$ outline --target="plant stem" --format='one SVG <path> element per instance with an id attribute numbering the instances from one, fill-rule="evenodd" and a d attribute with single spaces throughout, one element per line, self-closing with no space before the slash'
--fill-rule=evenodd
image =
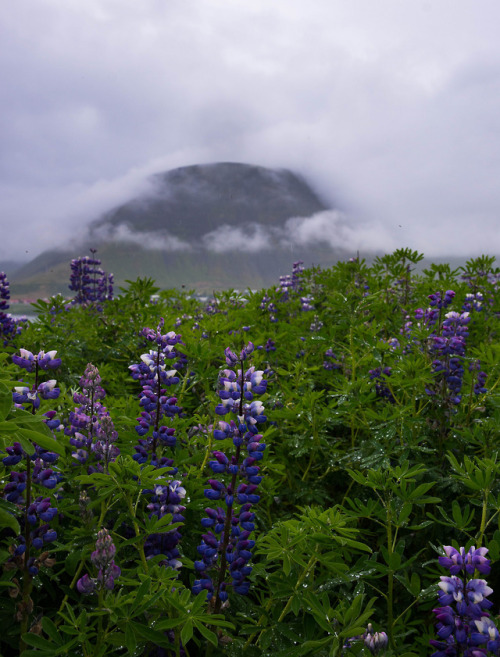
<path id="1" fill-rule="evenodd" d="M 73 578 L 69 587 L 71 591 L 77 583 L 79 576 L 82 570 L 86 560 L 84 556 L 80 561 L 80 562 Z M 63 599 L 59 608 L 58 612 L 61 612 L 67 601 L 70 594 L 66 594 Z M 55 621 L 57 626 L 61 620 Z"/>
<path id="2" fill-rule="evenodd" d="M 390 502 L 387 506 L 387 521 L 386 525 L 387 539 L 387 546 L 389 561 L 387 600 L 387 620 L 388 636 L 391 647 L 395 648 L 394 644 L 393 629 L 394 622 L 393 617 L 393 598 L 394 576 L 390 563 L 393 552 L 392 524 L 392 520 L 389 506 Z"/>
<path id="3" fill-rule="evenodd" d="M 126 497 L 128 509 L 130 513 L 136 537 L 140 537 L 141 532 L 136 520 L 136 515 L 129 496 Z M 145 574 L 148 574 L 149 571 L 147 562 L 144 551 L 144 545 L 142 540 L 137 546 L 137 548 Z"/>
<path id="4" fill-rule="evenodd" d="M 294 588 L 294 593 L 289 599 L 278 620 L 278 623 L 282 622 L 289 610 L 292 604 L 294 598 L 299 588 L 302 584 L 305 579 L 310 573 L 314 567 L 317 561 L 317 556 L 318 548 L 316 545 L 314 552 L 304 570 L 298 580 Z"/>
<path id="5" fill-rule="evenodd" d="M 477 548 L 481 547 L 483 538 L 485 531 L 487 523 L 487 505 L 489 494 L 489 490 L 487 487 L 483 492 L 483 497 L 482 512 L 480 528 L 479 533 L 477 540 Z"/>

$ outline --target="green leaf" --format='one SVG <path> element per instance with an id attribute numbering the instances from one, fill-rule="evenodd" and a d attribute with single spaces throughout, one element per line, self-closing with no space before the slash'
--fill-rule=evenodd
<path id="1" fill-rule="evenodd" d="M 418 596 L 420 592 L 421 588 L 421 583 L 419 575 L 416 573 L 412 573 L 410 584 L 410 588 L 411 592 L 414 596 Z"/>
<path id="2" fill-rule="evenodd" d="M 3 383 L 0 383 L 0 420 L 3 421 L 8 415 L 11 409 L 13 403 L 12 398 L 12 392 L 8 386 Z"/>
<path id="3" fill-rule="evenodd" d="M 195 615 L 202 609 L 206 602 L 206 600 L 208 593 L 207 591 L 201 591 L 195 598 L 192 605 L 191 610 L 191 614 Z"/>
<path id="4" fill-rule="evenodd" d="M 52 650 L 53 652 L 54 647 L 52 643 L 46 639 L 38 635 L 31 633 L 27 633 L 22 636 L 24 642 L 28 645 L 36 648 L 48 650 Z"/>
<path id="5" fill-rule="evenodd" d="M 155 627 L 159 630 L 168 630 L 177 627 L 183 623 L 183 618 L 175 618 L 165 619 L 156 623 Z"/>
<path id="6" fill-rule="evenodd" d="M 13 414 L 12 418 L 17 425 L 38 425 L 43 428 L 50 433 L 50 430 L 39 416 L 30 412 L 19 409 L 17 408 Z"/>
<path id="7" fill-rule="evenodd" d="M 136 634 L 146 640 L 159 646 L 167 647 L 171 647 L 171 643 L 168 639 L 168 637 L 161 632 L 152 629 L 147 626 L 133 621 L 128 621 L 133 628 Z"/>
<path id="8" fill-rule="evenodd" d="M 210 630 L 201 623 L 195 620 L 195 626 L 198 630 L 210 643 L 216 647 L 218 644 L 218 640 L 216 634 Z"/>
<path id="9" fill-rule="evenodd" d="M 42 627 L 44 631 L 50 638 L 53 642 L 58 643 L 62 643 L 62 638 L 58 631 L 56 626 L 52 620 L 49 617 L 45 616 L 42 619 Z"/>
<path id="10" fill-rule="evenodd" d="M 17 428 L 16 435 L 35 443 L 44 449 L 63 455 L 65 452 L 64 446 L 53 439 L 53 438 L 39 432 L 23 428 Z"/>
<path id="11" fill-rule="evenodd" d="M 151 578 L 147 577 L 140 585 L 135 594 L 133 603 L 130 608 L 131 612 L 135 611 L 140 605 L 144 597 L 149 590 L 151 585 Z"/>
<path id="12" fill-rule="evenodd" d="M 298 595 L 293 595 L 291 605 L 292 612 L 293 612 L 295 616 L 298 616 L 301 607 L 301 603 L 300 599 Z"/>
<path id="13" fill-rule="evenodd" d="M 13 433 L 13 441 L 19 442 L 24 452 L 30 456 L 35 453 L 35 449 L 31 441 L 20 435 L 17 431 Z"/>
<path id="14" fill-rule="evenodd" d="M 137 645 L 136 637 L 131 624 L 127 622 L 125 630 L 125 642 L 128 650 L 131 655 L 135 652 Z"/>
<path id="15" fill-rule="evenodd" d="M 20 527 L 18 522 L 16 518 L 8 511 L 0 507 L 0 527 L 8 527 L 13 530 L 16 535 L 20 534 Z"/>
<path id="16" fill-rule="evenodd" d="M 289 554 L 286 551 L 283 556 L 283 569 L 286 576 L 290 575 L 291 567 L 291 562 Z"/>
<path id="17" fill-rule="evenodd" d="M 185 623 L 181 630 L 181 640 L 184 646 L 185 645 L 191 640 L 191 639 L 193 635 L 193 623 L 191 619 L 188 619 Z"/>

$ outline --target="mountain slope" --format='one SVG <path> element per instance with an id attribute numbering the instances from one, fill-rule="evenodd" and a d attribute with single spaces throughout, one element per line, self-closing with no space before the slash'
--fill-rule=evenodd
<path id="1" fill-rule="evenodd" d="M 289 272 L 293 261 L 301 258 L 307 264 L 331 264 L 346 254 L 327 246 L 306 248 L 288 239 L 288 220 L 311 217 L 328 209 L 326 205 L 301 177 L 287 170 L 278 170 L 237 163 L 219 163 L 184 167 L 155 175 L 150 180 L 149 190 L 141 196 L 110 210 L 90 224 L 88 238 L 76 247 L 47 251 L 20 269 L 12 279 L 13 295 L 26 296 L 36 294 L 44 296 L 58 292 L 68 295 L 69 259 L 88 254 L 89 247 L 97 248 L 104 270 L 114 273 L 117 284 L 123 286 L 125 279 L 134 280 L 139 276 L 154 278 L 161 287 L 176 287 L 182 285 L 202 291 L 227 288 L 256 288 L 273 284 L 280 274 Z"/>
<path id="2" fill-rule="evenodd" d="M 257 166 L 235 163 L 218 163 L 184 167 L 156 175 L 151 178 L 151 193 L 112 210 L 92 225 L 91 234 L 104 226 L 113 227 L 125 225 L 136 231 L 165 231 L 193 245 L 201 236 L 217 229 L 223 225 L 243 227 L 253 224 L 268 226 L 280 226 L 291 217 L 308 217 L 328 208 L 302 178 L 287 170 L 275 170 Z"/>

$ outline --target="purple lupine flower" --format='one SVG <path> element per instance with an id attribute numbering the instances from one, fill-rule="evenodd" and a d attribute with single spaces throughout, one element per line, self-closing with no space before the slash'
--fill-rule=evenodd
<path id="1" fill-rule="evenodd" d="M 107 529 L 104 528 L 98 532 L 95 549 L 91 556 L 91 561 L 95 568 L 98 572 L 97 577 L 91 579 L 87 573 L 77 581 L 77 590 L 84 595 L 91 595 L 94 591 L 107 590 L 112 590 L 115 584 L 115 580 L 120 576 L 121 572 L 120 568 L 115 564 L 114 559 L 116 552 L 116 548 L 110 535 Z"/>
<path id="2" fill-rule="evenodd" d="M 462 397 L 461 392 L 464 370 L 463 364 L 465 355 L 466 339 L 468 335 L 468 325 L 471 319 L 468 312 L 459 313 L 452 311 L 446 314 L 442 323 L 434 332 L 429 335 L 428 344 L 429 353 L 433 357 L 432 370 L 436 376 L 437 384 L 426 389 L 427 394 L 433 396 L 442 389 L 441 382 L 445 383 L 448 393 L 447 397 L 449 404 L 456 405 L 460 403 Z"/>
<path id="3" fill-rule="evenodd" d="M 155 344 L 157 348 L 141 356 L 141 363 L 129 367 L 132 377 L 141 382 L 140 406 L 144 409 L 137 421 L 136 431 L 141 438 L 135 447 L 136 453 L 133 457 L 140 464 L 149 463 L 155 467 L 171 467 L 175 462 L 164 454 L 166 448 L 173 448 L 176 444 L 175 429 L 161 424 L 162 420 L 181 415 L 182 409 L 177 403 L 177 398 L 167 396 L 165 388 L 179 383 L 178 370 L 185 367 L 187 360 L 177 346 L 183 344 L 181 336 L 173 332 L 163 333 L 164 321 L 162 317 L 156 329 L 143 328 L 141 334 L 148 341 Z M 172 514 L 172 523 L 184 523 L 182 512 L 186 508 L 180 504 L 186 493 L 180 481 L 167 481 L 153 490 L 144 490 L 143 493 L 149 497 L 148 509 L 150 518 L 155 516 L 159 519 L 168 514 Z M 176 527 L 170 531 L 149 535 L 146 540 L 144 548 L 147 559 L 159 555 L 165 556 L 159 564 L 176 569 L 181 568 L 180 554 L 177 548 L 181 535 Z M 177 469 L 172 467 L 169 474 L 176 475 Z"/>
<path id="4" fill-rule="evenodd" d="M 100 424 L 97 428 L 95 442 L 91 445 L 91 449 L 95 457 L 98 462 L 104 461 L 104 469 L 107 473 L 109 463 L 115 460 L 120 453 L 119 448 L 114 444 L 118 438 L 118 433 L 114 430 L 114 425 L 109 415 L 103 415 Z"/>
<path id="5" fill-rule="evenodd" d="M 312 332 L 316 332 L 320 331 L 323 326 L 323 323 L 320 319 L 318 315 L 314 315 L 314 320 L 310 325 L 310 331 Z"/>
<path id="6" fill-rule="evenodd" d="M 472 293 L 466 294 L 464 302 L 462 306 L 462 310 L 465 311 L 470 312 L 474 310 L 479 312 L 484 310 L 484 296 L 481 292 Z"/>
<path id="7" fill-rule="evenodd" d="M 327 370 L 341 369 L 342 365 L 341 363 L 331 348 L 330 348 L 325 351 L 324 356 L 325 360 L 323 363 L 323 368 Z"/>
<path id="8" fill-rule="evenodd" d="M 17 504 L 21 503 L 26 486 L 27 477 L 26 472 L 19 472 L 11 471 L 10 476 L 10 481 L 4 486 L 4 494 L 7 501 Z"/>
<path id="9" fill-rule="evenodd" d="M 11 473 L 11 481 L 6 485 L 5 491 L 9 490 L 10 494 L 6 496 L 8 500 L 15 503 L 19 506 L 24 506 L 24 517 L 30 528 L 28 534 L 29 544 L 29 557 L 26 565 L 30 575 L 36 576 L 41 565 L 50 567 L 55 562 L 47 557 L 46 545 L 57 540 L 57 532 L 48 525 L 58 514 L 57 508 L 51 506 L 52 502 L 50 498 L 39 496 L 32 500 L 30 504 L 26 507 L 23 494 L 26 487 L 26 473 L 22 473 L 23 485 L 16 482 L 21 479 L 20 473 Z M 11 562 L 21 555 L 28 554 L 28 549 L 26 543 L 26 533 L 24 532 L 17 536 L 12 546 L 12 553 Z M 13 492 L 19 493 L 15 496 L 11 495 Z M 35 551 L 41 553 L 36 556 Z"/>
<path id="10" fill-rule="evenodd" d="M 473 389 L 475 395 L 484 394 L 488 392 L 485 386 L 487 378 L 487 374 L 483 371 L 481 371 L 481 361 L 477 360 L 470 364 L 468 369 L 471 372 L 477 371 L 476 381 Z"/>
<path id="11" fill-rule="evenodd" d="M 25 454 L 22 448 L 20 443 L 16 442 L 11 446 L 7 446 L 5 449 L 8 455 L 2 459 L 4 466 L 8 467 L 16 465 L 20 462 Z"/>
<path id="12" fill-rule="evenodd" d="M 264 347 L 267 353 L 274 351 L 276 351 L 276 343 L 270 338 L 269 337 Z"/>
<path id="13" fill-rule="evenodd" d="M 306 312 L 314 310 L 314 299 L 312 295 L 308 295 L 300 298 L 301 304 L 301 311 Z"/>
<path id="14" fill-rule="evenodd" d="M 498 654 L 500 650 L 500 637 L 498 629 L 490 617 L 486 616 L 482 616 L 480 620 L 474 620 L 473 622 L 475 626 L 476 632 L 472 631 L 471 634 L 471 642 L 473 646 L 486 644 L 485 648 L 489 652 Z"/>
<path id="15" fill-rule="evenodd" d="M 36 355 L 25 349 L 21 348 L 20 351 L 20 355 L 14 354 L 12 357 L 13 362 L 20 367 L 30 372 L 31 372 L 37 367 L 43 370 L 52 369 L 57 369 L 61 364 L 61 359 L 55 357 L 57 350 L 47 352 L 41 351 Z"/>
<path id="16" fill-rule="evenodd" d="M 363 641 L 365 646 L 369 649 L 372 655 L 376 655 L 386 649 L 388 645 L 388 637 L 385 631 L 378 632 L 374 631 L 371 623 L 369 623 L 365 632 L 362 636 Z"/>
<path id="17" fill-rule="evenodd" d="M 50 490 L 55 488 L 58 483 L 62 480 L 62 474 L 54 471 L 53 469 L 45 467 L 45 462 L 40 458 L 36 458 L 36 454 L 30 457 L 34 461 L 32 473 L 32 483 L 39 484 Z"/>
<path id="18" fill-rule="evenodd" d="M 216 440 L 231 439 L 235 450 L 230 456 L 219 450 L 212 451 L 214 459 L 209 462 L 209 468 L 220 478 L 207 480 L 210 487 L 203 492 L 208 500 L 221 502 L 219 507 L 206 509 L 207 517 L 202 519 L 202 526 L 210 529 L 202 537 L 202 543 L 197 547 L 200 558 L 195 564 L 197 576 L 192 589 L 195 594 L 207 589 L 209 599 L 215 596 L 215 610 L 228 599 L 228 588 L 232 588 L 234 592 L 243 595 L 248 593 L 250 584 L 247 579 L 252 570 L 249 562 L 255 542 L 249 538 L 255 527 L 255 516 L 251 509 L 260 499 L 256 492 L 261 479 L 257 463 L 262 457 L 265 446 L 256 426 L 266 421 L 263 404 L 253 398 L 255 394 L 262 394 L 267 389 L 267 381 L 263 379 L 264 372 L 252 366 L 245 371 L 242 364 L 254 347 L 250 343 L 240 352 L 239 362 L 241 369 L 235 371 L 228 369 L 222 370 L 219 380 L 219 403 L 215 411 L 221 416 L 232 412 L 237 417 L 228 422 L 221 420 L 214 426 L 213 435 Z M 226 349 L 226 362 L 233 361 L 234 353 Z"/>
<path id="19" fill-rule="evenodd" d="M 440 590 L 438 596 L 440 606 L 432 611 L 436 617 L 436 632 L 439 638 L 430 642 L 437 650 L 432 657 L 448 657 L 462 654 L 477 657 L 484 655 L 484 651 L 476 648 L 485 643 L 496 650 L 498 646 L 498 631 L 487 615 L 487 611 L 492 605 L 488 597 L 493 591 L 484 579 L 477 579 L 470 577 L 477 571 L 487 575 L 490 571 L 490 563 L 486 557 L 487 549 L 470 547 L 467 553 L 463 547 L 457 549 L 450 546 L 444 546 L 445 556 L 439 557 L 439 563 L 450 571 L 451 576 L 441 576 L 439 586 Z"/>
<path id="20" fill-rule="evenodd" d="M 70 266 L 71 272 L 69 289 L 75 292 L 75 296 L 72 301 L 72 304 L 85 305 L 93 304 L 97 310 L 101 308 L 100 304 L 113 298 L 113 274 L 106 274 L 99 266 L 102 262 L 95 257 L 96 249 L 90 249 L 92 256 L 88 256 L 80 257 L 71 261 Z"/>
<path id="21" fill-rule="evenodd" d="M 183 344 L 181 337 L 173 331 L 163 334 L 164 320 L 161 318 L 156 330 L 148 328 L 142 329 L 141 333 L 148 341 L 156 344 L 156 350 L 152 350 L 141 356 L 141 363 L 129 366 L 132 378 L 141 382 L 142 388 L 140 404 L 144 409 L 137 421 L 136 431 L 141 437 L 134 458 L 143 464 L 147 458 L 148 451 L 152 454 L 151 458 L 157 462 L 157 450 L 166 447 L 174 447 L 176 443 L 175 430 L 160 424 L 163 418 L 171 418 L 182 413 L 182 408 L 177 405 L 177 397 L 168 397 L 166 388 L 179 383 L 178 369 L 167 369 L 167 362 L 175 360 L 184 367 L 185 356 L 178 350 L 177 345 Z"/>
<path id="22" fill-rule="evenodd" d="M 446 556 L 439 557 L 439 564 L 449 569 L 451 575 L 457 575 L 461 572 L 465 572 L 472 575 L 476 569 L 482 574 L 487 575 L 491 572 L 490 560 L 485 557 L 489 549 L 483 547 L 475 549 L 473 546 L 467 551 L 462 547 L 458 550 L 451 546 L 442 546 Z"/>
<path id="23" fill-rule="evenodd" d="M 152 495 L 147 506 L 150 518 L 155 516 L 159 519 L 168 514 L 172 514 L 172 523 L 183 523 L 185 519 L 182 514 L 185 508 L 181 503 L 187 493 L 180 481 L 171 481 L 164 485 L 157 485 L 153 491 L 144 490 L 143 493 Z M 181 535 L 177 528 L 170 531 L 149 535 L 145 542 L 144 548 L 147 559 L 160 554 L 166 557 L 158 564 L 168 566 L 174 569 L 179 569 L 182 564 L 179 558 L 180 554 L 177 546 L 181 538 Z"/>
<path id="24" fill-rule="evenodd" d="M 369 371 L 369 376 L 371 380 L 375 381 L 375 389 L 377 396 L 383 398 L 387 399 L 390 403 L 395 403 L 394 397 L 389 387 L 385 382 L 392 374 L 392 369 L 389 367 L 378 367 L 374 369 Z"/>
<path id="25" fill-rule="evenodd" d="M 118 436 L 106 407 L 101 403 L 106 395 L 105 391 L 101 386 L 101 377 L 97 367 L 89 362 L 79 382 L 83 392 L 74 392 L 73 401 L 81 405 L 69 413 L 68 423 L 63 432 L 70 437 L 69 443 L 75 448 L 71 456 L 79 463 L 88 465 L 87 471 L 91 473 L 97 471 L 101 472 L 106 471 L 110 462 L 114 461 L 120 452 L 116 444 Z M 88 462 L 91 455 L 95 463 Z"/>
<path id="26" fill-rule="evenodd" d="M 90 578 L 88 574 L 86 574 L 77 581 L 76 587 L 79 593 L 85 595 L 89 595 L 93 593 L 95 589 L 96 585 L 95 581 Z"/>
<path id="27" fill-rule="evenodd" d="M 3 459 L 3 464 L 7 466 L 19 465 L 24 459 L 27 469 L 23 472 L 10 472 L 10 480 L 4 488 L 6 499 L 20 507 L 23 513 L 24 527 L 23 534 L 17 537 L 14 547 L 14 558 L 20 554 L 26 555 L 25 562 L 21 567 L 26 569 L 34 577 L 38 572 L 40 565 L 52 565 L 45 552 L 38 556 L 34 556 L 34 551 L 42 549 L 49 543 L 57 539 L 57 532 L 48 525 L 57 516 L 57 509 L 51 506 L 50 497 L 35 496 L 35 486 L 42 486 L 49 490 L 56 487 L 63 476 L 46 465 L 54 464 L 58 458 L 57 454 L 32 443 L 32 452 L 26 453 L 18 442 L 6 447 L 8 456 Z M 32 386 L 16 386 L 12 395 L 15 406 L 22 407 L 23 402 L 29 404 L 33 414 L 39 407 L 42 399 L 56 399 L 60 392 L 55 380 L 39 382 L 40 370 L 52 370 L 60 366 L 61 360 L 55 357 L 57 351 L 41 352 L 35 355 L 22 348 L 19 355 L 15 354 L 12 358 L 17 365 L 29 372 L 34 371 L 35 381 Z M 55 411 L 49 411 L 43 418 L 49 427 L 54 427 Z"/>
<path id="28" fill-rule="evenodd" d="M 435 293 L 428 296 L 430 305 L 432 307 L 437 307 L 438 309 L 445 308 L 450 305 L 453 300 L 455 296 L 455 292 L 451 290 L 447 290 L 444 295 L 440 292 Z"/>
<path id="29" fill-rule="evenodd" d="M 5 312 L 9 309 L 10 290 L 9 287 L 9 282 L 7 279 L 6 274 L 2 271 L 0 274 L 0 340 L 2 340 L 4 347 L 11 343 L 14 337 L 22 331 L 22 322 L 13 318 L 10 313 Z"/>

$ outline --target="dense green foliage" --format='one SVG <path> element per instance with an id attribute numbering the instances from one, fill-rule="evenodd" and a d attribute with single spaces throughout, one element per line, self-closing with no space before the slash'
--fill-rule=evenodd
<path id="1" fill-rule="evenodd" d="M 17 440 L 56 447 L 61 456 L 54 468 L 64 475 L 56 489 L 43 492 L 58 504 L 57 539 L 50 547 L 51 568 L 43 567 L 33 580 L 33 606 L 22 642 L 25 655 L 119 655 L 180 654 L 181 642 L 187 655 L 265 656 L 338 655 L 347 638 L 363 633 L 368 621 L 389 635 L 388 654 L 430 655 L 429 640 L 434 634 L 432 613 L 440 571 L 436 561 L 442 545 L 487 546 L 493 566 L 489 584 L 500 592 L 500 489 L 498 449 L 500 357 L 500 280 L 492 258 L 471 259 L 461 272 L 436 264 L 417 275 L 413 269 L 422 256 L 406 249 L 376 260 L 371 267 L 356 259 L 325 270 L 305 270 L 295 286 L 242 294 L 230 291 L 216 295 L 209 305 L 192 294 L 175 290 L 159 291 L 151 280 L 138 279 L 100 311 L 92 307 L 67 307 L 61 296 L 35 305 L 39 318 L 3 349 L 0 389 L 0 438 L 2 450 Z M 267 372 L 268 390 L 262 397 L 268 420 L 262 432 L 267 446 L 261 469 L 260 503 L 255 507 L 256 523 L 251 592 L 246 596 L 232 595 L 217 615 L 204 596 L 191 593 L 204 508 L 209 452 L 215 448 L 211 434 L 217 401 L 216 388 L 226 346 L 238 350 L 251 339 L 256 347 L 250 363 Z M 166 522 L 150 520 L 141 491 L 154 486 L 160 471 L 142 467 L 133 460 L 139 387 L 127 369 L 148 349 L 140 329 L 157 326 L 163 316 L 166 330 L 181 333 L 188 365 L 174 391 L 184 415 L 171 419 L 177 439 L 176 449 L 166 449 L 187 492 L 180 547 L 183 565 L 179 573 L 159 565 L 160 558 L 141 560 L 141 550 L 149 533 L 173 530 Z M 75 406 L 72 396 L 88 363 L 98 367 L 107 396 L 104 401 L 118 432 L 120 455 L 106 473 L 90 474 L 71 457 L 72 448 L 62 431 L 51 435 L 43 423 L 12 408 L 11 391 L 24 374 L 10 359 L 22 347 L 34 352 L 56 350 L 63 363 L 53 375 L 63 393 L 56 401 L 43 401 L 39 413 L 54 409 L 64 425 Z M 2 587 L 0 654 L 17 654 L 22 623 L 13 621 L 22 592 L 19 572 L 9 566 L 9 550 L 22 518 L 16 504 L 0 500 Z M 468 295 L 482 293 L 482 304 L 471 307 L 465 353 L 459 360 L 464 373 L 459 398 L 453 400 L 442 372 L 436 370 L 431 333 L 439 336 L 446 314 L 472 304 Z M 98 530 L 104 527 L 111 533 L 122 573 L 113 590 L 83 597 L 76 589 L 77 578 L 89 570 Z M 429 295 L 456 292 L 431 329 L 414 311 L 429 308 Z M 477 392 L 478 370 L 486 372 L 485 392 Z M 0 464 L 2 488 L 13 470 Z M 91 501 L 83 513 L 79 501 L 83 488 Z M 354 655 L 367 651 L 359 641 L 350 649 Z M 174 629 L 174 643 L 166 635 Z M 150 652 L 158 646 L 168 652 Z"/>

